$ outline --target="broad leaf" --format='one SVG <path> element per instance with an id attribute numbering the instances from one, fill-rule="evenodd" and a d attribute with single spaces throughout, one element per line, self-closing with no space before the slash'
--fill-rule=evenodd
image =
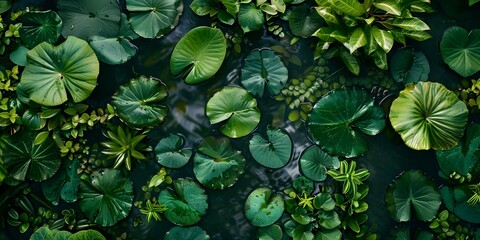
<path id="1" fill-rule="evenodd" d="M 186 165 L 190 159 L 192 155 L 192 150 L 189 148 L 182 148 L 184 144 L 184 139 L 182 135 L 176 134 L 172 134 L 165 138 L 161 139 L 158 143 L 155 148 L 155 152 L 157 160 L 161 165 L 170 168 L 180 168 Z"/>
<path id="2" fill-rule="evenodd" d="M 261 187 L 263 188 L 258 188 L 252 191 L 247 198 L 245 204 L 245 215 L 248 220 L 255 226 L 260 227 L 265 227 L 270 225 L 274 223 L 283 215 L 284 209 L 284 201 L 281 195 L 277 193 L 273 193 L 272 189 L 265 187 Z"/>
<path id="3" fill-rule="evenodd" d="M 229 140 L 225 138 L 216 139 L 212 137 L 207 137 L 199 144 L 198 151 L 194 158 L 194 168 L 193 170 L 196 177 L 201 184 L 209 188 L 222 190 L 231 186 L 235 183 L 240 175 L 243 174 L 245 167 L 245 160 L 240 151 L 237 151 L 231 147 Z"/>
<path id="4" fill-rule="evenodd" d="M 257 96 L 263 96 L 266 87 L 271 96 L 277 95 L 286 84 L 288 80 L 288 70 L 284 65 L 280 58 L 276 55 L 274 51 L 266 49 L 261 50 L 253 50 L 245 59 L 244 66 L 242 70 L 241 79 L 242 85 L 251 93 Z"/>
<path id="5" fill-rule="evenodd" d="M 54 46 L 46 42 L 41 43 L 31 50 L 27 52 L 27 64 L 22 74 L 21 83 L 24 90 L 31 100 L 43 105 L 50 106 L 54 106 L 59 105 L 67 101 L 67 96 L 71 96 L 74 102 L 80 102 L 88 98 L 96 85 L 99 72 L 99 62 L 90 46 L 83 40 L 70 36 L 67 40 L 58 46 Z"/>
<path id="6" fill-rule="evenodd" d="M 267 132 L 267 139 L 265 139 L 259 135 L 254 135 L 249 143 L 249 149 L 253 157 L 257 162 L 266 167 L 273 168 L 280 168 L 285 166 L 289 161 L 291 157 L 293 145 L 291 140 L 287 132 L 281 129 L 268 127 Z"/>
<path id="7" fill-rule="evenodd" d="M 114 37 L 117 36 L 119 29 L 119 25 L 121 17 L 120 7 L 116 1 L 106 0 L 58 0 L 57 5 L 58 13 L 63 21 L 63 27 L 62 36 L 67 37 L 72 35 L 85 40 L 92 36 Z"/>
<path id="8" fill-rule="evenodd" d="M 134 31 L 140 36 L 146 38 L 153 38 L 160 37 L 167 33 L 175 27 L 183 10 L 183 6 L 182 1 L 178 0 L 126 0 L 126 7 L 129 12 L 129 21 Z"/>
<path id="9" fill-rule="evenodd" d="M 318 145 L 331 154 L 347 157 L 355 157 L 364 153 L 367 149 L 367 142 L 361 134 L 362 132 L 368 135 L 375 135 L 382 131 L 385 126 L 385 122 L 383 110 L 378 106 L 374 106 L 374 97 L 364 91 L 354 88 L 348 88 L 331 92 L 319 99 L 308 116 L 307 121 L 307 128 L 310 138 Z"/>
<path id="10" fill-rule="evenodd" d="M 4 151 L 3 160 L 4 167 L 7 169 L 10 176 L 17 180 L 23 181 L 27 179 L 37 181 L 43 181 L 53 176 L 59 168 L 61 163 L 60 153 L 55 143 L 52 138 L 47 138 L 43 143 L 35 145 L 34 142 L 37 132 L 31 131 L 26 131 L 22 132 L 19 132 L 11 136 L 9 140 L 5 142 L 7 151 Z"/>
<path id="11" fill-rule="evenodd" d="M 264 18 L 262 10 L 256 7 L 254 3 L 248 3 L 246 4 L 240 4 L 240 8 L 238 14 L 238 22 L 241 27 L 245 33 L 263 28 L 264 24 Z"/>
<path id="12" fill-rule="evenodd" d="M 317 146 L 313 145 L 302 152 L 299 162 L 299 166 L 303 175 L 310 179 L 314 181 L 322 181 L 326 180 L 327 176 L 327 171 L 331 169 L 338 169 L 340 166 L 339 158 L 331 156 Z"/>
<path id="13" fill-rule="evenodd" d="M 329 0 L 336 9 L 342 12 L 347 15 L 354 17 L 358 17 L 362 16 L 365 12 L 365 11 L 362 4 L 357 0 Z"/>
<path id="14" fill-rule="evenodd" d="M 373 4 L 375 7 L 384 11 L 387 13 L 392 14 L 397 16 L 401 16 L 402 14 L 402 9 L 397 2 L 398 1 L 392 0 L 382 0 L 378 1 L 375 1 Z"/>
<path id="15" fill-rule="evenodd" d="M 77 172 L 80 163 L 78 159 L 71 160 L 73 161 L 68 160 L 68 164 L 65 160 L 61 168 L 52 178 L 48 179 L 42 183 L 42 190 L 46 199 L 54 205 L 58 205 L 60 198 L 69 203 L 76 201 L 78 197 L 77 193 L 79 184 L 80 182 L 80 178 Z"/>
<path id="16" fill-rule="evenodd" d="M 21 18 L 22 26 L 19 31 L 21 39 L 26 45 L 30 49 L 43 42 L 47 42 L 51 44 L 56 43 L 61 34 L 62 28 L 62 19 L 54 11 L 48 10 L 50 11 L 33 11 L 25 13 Z"/>
<path id="17" fill-rule="evenodd" d="M 131 209 L 133 200 L 133 192 L 132 183 L 128 177 L 123 176 L 119 170 L 113 169 L 100 169 L 95 171 L 87 178 L 81 180 L 78 193 L 79 197 L 79 204 L 83 213 L 85 213 L 90 220 L 104 227 L 112 226 L 118 222 L 118 221 L 127 217 Z"/>
<path id="18" fill-rule="evenodd" d="M 411 217 L 411 209 L 415 209 L 415 214 L 417 218 L 423 221 L 431 221 L 436 215 L 441 203 L 441 197 L 434 182 L 426 177 L 426 176 L 419 171 L 413 170 L 405 172 L 388 187 L 385 195 L 386 207 L 393 219 L 400 222 L 410 221 Z"/>
<path id="19" fill-rule="evenodd" d="M 11 61 L 15 64 L 23 67 L 27 65 L 27 52 L 30 50 L 21 44 L 15 51 L 11 52 L 9 57 Z"/>
<path id="20" fill-rule="evenodd" d="M 415 51 L 413 48 L 407 47 L 405 48 L 397 49 L 390 62 L 390 71 L 394 79 L 398 82 L 402 82 L 405 84 L 428 80 L 428 76 L 430 72 L 430 66 L 428 61 L 425 55 L 419 51 Z"/>
<path id="21" fill-rule="evenodd" d="M 125 121 L 129 125 L 138 128 L 147 127 L 151 127 L 161 123 L 168 113 L 168 107 L 160 104 L 168 95 L 166 86 L 158 79 L 150 77 L 141 76 L 131 80 L 125 85 L 121 86 L 112 98 L 112 104 L 115 108 L 120 118 Z"/>
<path id="22" fill-rule="evenodd" d="M 11 6 L 11 0 L 1 0 L 0 3 L 0 14 L 6 12 L 6 11 L 10 10 Z"/>
<path id="23" fill-rule="evenodd" d="M 401 136 L 406 145 L 413 149 L 419 150 L 436 149 L 445 150 L 456 146 L 463 133 L 468 117 L 468 110 L 465 104 L 457 97 L 455 93 L 449 90 L 440 83 L 428 82 L 419 82 L 415 85 L 408 85 L 400 94 L 398 98 L 393 101 L 389 116 L 392 126 Z"/>
<path id="24" fill-rule="evenodd" d="M 186 179 L 179 179 L 173 182 L 173 189 L 165 189 L 160 192 L 158 199 L 158 201 L 166 206 L 167 210 L 164 214 L 169 221 L 177 225 L 184 226 L 188 226 L 197 223 L 206 212 L 208 207 L 207 200 L 207 196 L 204 190 L 196 183 L 192 180 Z"/>
<path id="25" fill-rule="evenodd" d="M 295 8 L 294 8 L 288 19 L 290 29 L 294 35 L 299 36 L 305 38 L 312 36 L 316 31 L 319 28 L 323 25 L 323 19 L 313 8 L 309 8 L 305 6 L 300 6 Z"/>
<path id="26" fill-rule="evenodd" d="M 55 229 L 50 229 L 46 226 L 42 226 L 33 232 L 34 233 L 30 236 L 29 240 L 68 240 L 72 235 L 72 233 L 66 231 L 62 231 Z"/>
<path id="27" fill-rule="evenodd" d="M 371 33 L 377 44 L 387 53 L 390 51 L 393 46 L 394 40 L 393 36 L 389 31 L 380 29 L 376 26 L 373 26 L 371 29 Z"/>
<path id="28" fill-rule="evenodd" d="M 328 6 L 318 6 L 320 7 L 315 7 L 315 9 L 319 15 L 323 18 L 325 22 L 335 24 L 339 24 L 340 21 L 337 16 L 335 12 L 332 7 Z"/>
<path id="29" fill-rule="evenodd" d="M 191 227 L 180 227 L 176 226 L 169 230 L 165 235 L 165 236 L 164 240 L 209 240 L 210 236 L 201 228 L 197 226 Z"/>
<path id="30" fill-rule="evenodd" d="M 367 39 L 365 34 L 362 29 L 363 28 L 356 28 L 352 33 L 349 38 L 348 42 L 343 42 L 344 46 L 349 49 L 351 55 L 356 50 L 366 45 L 367 43 Z"/>
<path id="31" fill-rule="evenodd" d="M 276 224 L 274 224 L 269 226 L 260 228 L 258 229 L 257 236 L 258 240 L 281 240 L 283 236 L 282 228 L 278 225 Z"/>
<path id="32" fill-rule="evenodd" d="M 177 75 L 181 73 L 185 78 L 185 82 L 189 84 L 197 84 L 209 79 L 214 76 L 221 66 L 225 57 L 227 45 L 226 40 L 221 30 L 208 27 L 198 27 L 191 30 L 180 39 L 173 51 L 170 61 L 170 68 L 173 75 Z"/>
<path id="33" fill-rule="evenodd" d="M 443 186 L 440 191 L 444 202 L 449 211 L 454 213 L 457 217 L 471 223 L 480 224 L 480 205 L 476 203 L 473 207 L 468 203 L 468 199 L 472 196 L 472 190 L 467 186 L 458 186 L 454 188 L 450 188 L 446 186 Z"/>
<path id="34" fill-rule="evenodd" d="M 426 31 L 430 30 L 429 26 L 424 22 L 421 20 L 417 18 L 392 18 L 386 21 L 385 20 L 385 24 L 400 28 L 409 31 Z"/>
<path id="35" fill-rule="evenodd" d="M 69 237 L 68 240 L 106 240 L 106 238 L 99 232 L 95 230 L 91 229 L 87 230 L 82 230 L 77 232 Z"/>
<path id="36" fill-rule="evenodd" d="M 475 29 L 469 33 L 464 29 L 460 27 L 451 27 L 445 31 L 445 32 L 440 43 L 440 49 L 444 60 L 449 66 L 452 69 L 462 76 L 465 77 L 471 76 L 480 70 L 480 29 Z"/>
<path id="37" fill-rule="evenodd" d="M 191 10 L 196 14 L 200 16 L 204 16 L 208 15 L 213 16 L 218 13 L 219 9 L 218 5 L 216 0 L 194 0 L 190 5 Z"/>
<path id="38" fill-rule="evenodd" d="M 258 108 L 256 99 L 249 93 L 243 89 L 238 87 L 227 86 L 212 96 L 207 103 L 206 108 L 206 114 L 211 124 L 215 124 L 225 122 L 220 129 L 222 133 L 231 138 L 237 138 L 245 136 L 252 132 L 256 127 L 260 121 L 260 112 Z"/>

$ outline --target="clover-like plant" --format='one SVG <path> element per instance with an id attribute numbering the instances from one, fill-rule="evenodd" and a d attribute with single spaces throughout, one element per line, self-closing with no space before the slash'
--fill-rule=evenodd
<path id="1" fill-rule="evenodd" d="M 364 168 L 360 169 L 356 169 L 357 164 L 354 160 L 349 163 L 345 160 L 340 162 L 340 166 L 339 170 L 330 170 L 326 173 L 329 175 L 336 181 L 343 182 L 342 189 L 343 194 L 350 194 L 354 196 L 356 195 L 359 184 L 360 185 L 368 178 L 370 174 L 368 170 Z"/>
<path id="2" fill-rule="evenodd" d="M 109 139 L 109 141 L 101 142 L 101 145 L 106 148 L 101 153 L 108 155 L 109 160 L 115 158 L 114 168 L 117 168 L 124 163 L 127 170 L 131 170 L 132 159 L 142 160 L 146 159 L 145 155 L 141 152 L 147 152 L 152 151 L 151 146 L 141 142 L 146 137 L 146 133 L 142 133 L 138 134 L 136 130 L 132 130 L 126 127 L 109 125 L 108 127 L 109 129 L 103 133 L 105 137 Z"/>

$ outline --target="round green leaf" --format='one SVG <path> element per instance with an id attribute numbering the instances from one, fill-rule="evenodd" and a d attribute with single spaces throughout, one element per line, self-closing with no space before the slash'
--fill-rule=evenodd
<path id="1" fill-rule="evenodd" d="M 245 160 L 240 151 L 237 151 L 231 147 L 229 140 L 225 138 L 219 138 L 207 137 L 199 144 L 198 151 L 194 158 L 194 173 L 199 182 L 203 185 L 209 188 L 222 190 L 231 186 L 235 183 L 240 175 L 243 174 L 245 167 Z"/>
<path id="2" fill-rule="evenodd" d="M 184 139 L 182 135 L 176 134 L 172 134 L 168 137 L 164 138 L 159 141 L 155 149 L 155 153 L 158 161 L 162 166 L 169 168 L 180 168 L 186 165 L 190 159 L 192 155 L 192 149 L 182 149 L 184 143 Z"/>
<path id="3" fill-rule="evenodd" d="M 397 50 L 393 56 L 390 62 L 390 71 L 394 79 L 398 82 L 402 82 L 405 84 L 428 80 L 428 76 L 430 72 L 430 66 L 426 57 L 422 52 L 416 51 L 410 47 L 405 47 Z"/>
<path id="4" fill-rule="evenodd" d="M 121 15 L 120 7 L 117 1 L 105 0 L 58 0 L 57 5 L 58 13 L 63 21 L 63 29 L 62 34 L 65 38 L 72 35 L 85 40 L 92 36 L 114 37 L 118 34 Z"/>
<path id="5" fill-rule="evenodd" d="M 69 237 L 68 240 L 106 240 L 106 238 L 99 232 L 95 230 L 90 229 L 88 230 L 84 230 L 77 232 Z"/>
<path id="6" fill-rule="evenodd" d="M 456 146 L 460 138 L 463 134 L 468 117 L 468 110 L 465 104 L 459 100 L 455 93 L 449 90 L 440 83 L 426 82 L 420 82 L 415 85 L 409 85 L 401 92 L 398 98 L 393 101 L 389 115 L 392 126 L 401 136 L 406 145 L 413 149 L 420 150 L 426 150 L 431 148 L 445 150 Z"/>
<path id="7" fill-rule="evenodd" d="M 39 44 L 43 42 L 47 42 L 51 44 L 56 43 L 61 34 L 62 28 L 62 20 L 55 11 L 47 10 L 49 11 L 33 11 L 25 13 L 21 18 L 22 26 L 19 31 L 20 36 L 22 40 L 28 48 L 32 48 Z"/>
<path id="8" fill-rule="evenodd" d="M 310 179 L 314 181 L 322 181 L 326 180 L 327 176 L 327 171 L 331 169 L 337 169 L 341 166 L 338 158 L 330 155 L 317 146 L 313 145 L 302 152 L 299 162 L 299 166 L 303 175 Z"/>
<path id="9" fill-rule="evenodd" d="M 189 84 L 197 84 L 209 79 L 220 69 L 226 54 L 226 49 L 227 47 L 226 40 L 221 30 L 208 27 L 198 27 L 191 30 L 182 37 L 173 50 L 170 62 L 170 68 L 173 75 L 177 75 L 183 72 L 182 76 L 186 76 L 184 81 Z"/>
<path id="10" fill-rule="evenodd" d="M 259 135 L 254 135 L 249 143 L 249 149 L 253 157 L 257 162 L 266 167 L 273 168 L 280 168 L 285 166 L 291 158 L 293 145 L 288 133 L 281 129 L 268 127 L 267 132 L 267 139 L 265 139 Z"/>
<path id="11" fill-rule="evenodd" d="M 150 127 L 162 123 L 168 112 L 168 107 L 160 104 L 161 101 L 166 98 L 168 94 L 166 86 L 158 79 L 150 77 L 141 76 L 131 80 L 126 84 L 120 87 L 119 89 L 112 98 L 112 104 L 115 108 L 120 118 L 129 125 L 137 128 Z"/>
<path id="12" fill-rule="evenodd" d="M 164 240 L 209 240 L 210 236 L 201 228 L 197 226 L 191 227 L 180 227 L 176 226 L 169 230 L 165 235 L 165 236 Z"/>
<path id="13" fill-rule="evenodd" d="M 59 105 L 67 101 L 67 95 L 71 96 L 74 102 L 80 102 L 88 98 L 96 85 L 99 72 L 99 63 L 95 54 L 86 41 L 71 36 L 64 42 L 58 46 L 54 46 L 46 42 L 41 43 L 31 50 L 27 52 L 27 64 L 22 74 L 21 81 L 23 89 L 28 95 L 30 99 L 40 104 L 48 106 L 54 106 Z"/>
<path id="14" fill-rule="evenodd" d="M 299 36 L 305 38 L 311 37 L 324 23 L 323 18 L 319 15 L 315 9 L 302 5 L 293 9 L 288 19 L 290 29 L 294 35 Z"/>
<path id="15" fill-rule="evenodd" d="M 275 53 L 274 51 L 267 49 L 261 50 L 254 50 L 246 57 L 244 66 L 242 70 L 241 79 L 242 85 L 251 93 L 257 96 L 263 96 L 266 86 L 270 95 L 277 95 L 283 88 L 288 80 L 288 70 L 284 65 L 279 57 Z"/>
<path id="16" fill-rule="evenodd" d="M 331 154 L 342 156 L 349 158 L 358 156 L 364 153 L 367 149 L 367 145 L 366 141 L 360 132 L 370 135 L 375 135 L 382 131 L 385 126 L 385 122 L 383 110 L 378 106 L 374 106 L 374 98 L 366 91 L 354 88 L 348 88 L 331 92 L 319 99 L 308 116 L 307 121 L 307 128 L 310 138 L 318 145 Z"/>
<path id="17" fill-rule="evenodd" d="M 385 194 L 386 208 L 394 220 L 401 222 L 409 221 L 411 218 L 411 208 L 414 208 L 417 218 L 423 221 L 431 221 L 436 215 L 441 203 L 441 197 L 434 182 L 425 176 L 424 174 L 417 170 L 411 170 L 405 172 L 388 187 Z"/>
<path id="18" fill-rule="evenodd" d="M 129 17 L 129 21 L 134 31 L 143 38 L 153 38 L 160 37 L 167 33 L 175 27 L 183 10 L 183 5 L 181 0 L 126 0 L 126 6 L 128 11 L 130 12 Z"/>
<path id="19" fill-rule="evenodd" d="M 264 24 L 264 18 L 263 13 L 261 9 L 256 7 L 254 3 L 241 3 L 240 6 L 237 18 L 238 18 L 238 22 L 241 27 L 245 33 L 263 28 Z"/>
<path id="20" fill-rule="evenodd" d="M 58 148 L 52 138 L 47 138 L 43 143 L 36 145 L 34 144 L 34 140 L 38 132 L 32 131 L 26 131 L 22 132 L 19 132 L 13 135 L 9 140 L 5 142 L 7 151 L 4 151 L 3 161 L 5 169 L 7 169 L 10 176 L 17 180 L 23 181 L 26 179 L 37 181 L 43 181 L 53 176 L 60 167 L 61 160 Z"/>
<path id="21" fill-rule="evenodd" d="M 265 227 L 270 225 L 276 222 L 283 215 L 284 209 L 284 201 L 282 196 L 277 193 L 273 193 L 272 189 L 265 187 L 261 187 L 263 188 L 258 188 L 251 192 L 247 198 L 245 204 L 245 213 L 246 217 L 254 226 L 261 227 Z"/>
<path id="22" fill-rule="evenodd" d="M 222 133 L 231 138 L 237 138 L 245 136 L 252 132 L 256 127 L 260 121 L 260 112 L 258 108 L 256 99 L 249 93 L 242 88 L 228 86 L 216 93 L 214 95 L 207 103 L 206 108 L 206 114 L 211 124 L 216 124 L 225 121 L 225 124 L 219 129 Z"/>
<path id="23" fill-rule="evenodd" d="M 282 230 L 280 226 L 276 224 L 274 224 L 269 226 L 260 228 L 258 229 L 257 236 L 258 240 L 281 240 L 283 236 L 283 234 Z"/>
<path id="24" fill-rule="evenodd" d="M 469 33 L 463 28 L 455 26 L 450 28 L 445 31 L 440 44 L 440 49 L 445 63 L 452 69 L 462 76 L 465 77 L 472 75 L 480 70 L 480 29 L 475 29 Z"/>
<path id="25" fill-rule="evenodd" d="M 137 52 L 137 47 L 128 40 L 122 37 L 112 38 L 107 38 L 99 36 L 94 36 L 89 39 L 90 45 L 97 55 L 99 60 L 105 63 L 114 65 L 117 64 L 121 64 L 126 62 L 134 56 Z"/>
<path id="26" fill-rule="evenodd" d="M 166 206 L 165 217 L 171 222 L 177 225 L 184 226 L 188 226 L 197 223 L 206 212 L 208 206 L 206 193 L 199 185 L 192 180 L 188 179 L 179 179 L 173 182 L 173 189 L 165 189 L 160 192 L 158 199 L 158 201 Z"/>
<path id="27" fill-rule="evenodd" d="M 92 173 L 89 178 L 83 179 L 80 183 L 78 194 L 79 198 L 79 204 L 81 209 L 87 216 L 90 220 L 104 227 L 111 226 L 118 222 L 118 221 L 127 217 L 132 207 L 133 193 L 132 183 L 128 177 L 123 176 L 119 170 L 113 169 L 99 169 Z"/>

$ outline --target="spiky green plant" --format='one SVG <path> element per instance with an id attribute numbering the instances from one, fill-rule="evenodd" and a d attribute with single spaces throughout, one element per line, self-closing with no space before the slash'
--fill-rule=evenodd
<path id="1" fill-rule="evenodd" d="M 329 175 L 335 180 L 343 183 L 342 192 L 347 195 L 354 196 L 356 195 L 359 184 L 360 185 L 368 178 L 370 174 L 368 170 L 364 168 L 360 169 L 356 169 L 356 162 L 352 160 L 349 164 L 346 160 L 340 162 L 340 168 L 337 170 L 330 170 L 326 173 Z"/>
<path id="2" fill-rule="evenodd" d="M 161 219 L 160 214 L 167 210 L 167 209 L 164 205 L 160 205 L 158 202 L 154 201 L 153 203 L 149 200 L 148 199 L 144 207 L 140 209 L 140 212 L 146 216 L 147 222 L 150 222 L 152 218 L 156 220 L 156 221 L 160 221 Z"/>

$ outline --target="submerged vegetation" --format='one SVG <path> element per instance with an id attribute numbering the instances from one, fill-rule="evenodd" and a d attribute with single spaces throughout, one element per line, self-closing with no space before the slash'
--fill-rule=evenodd
<path id="1" fill-rule="evenodd" d="M 316 239 L 480 239 L 480 124 L 480 24 L 476 15 L 480 10 L 479 0 L 241 0 L 58 0 L 54 1 L 0 0 L 0 239 L 211 239 L 311 240 Z"/>

